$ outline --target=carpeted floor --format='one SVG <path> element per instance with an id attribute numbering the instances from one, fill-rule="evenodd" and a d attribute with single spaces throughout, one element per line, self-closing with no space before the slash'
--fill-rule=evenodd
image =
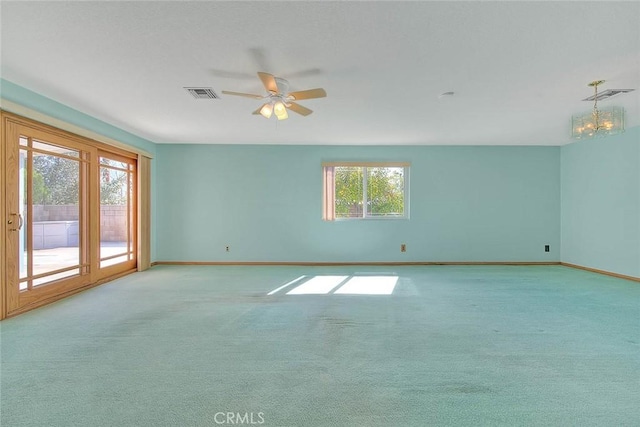
<path id="1" fill-rule="evenodd" d="M 559 266 L 275 267 L 156 266 L 147 272 L 131 275 L 1 323 L 1 426 L 205 426 L 228 425 L 301 426 L 532 426 L 640 426 L 640 284 Z M 367 277 L 393 277 L 393 293 L 377 295 L 334 293 L 341 285 L 324 294 L 286 294 L 314 278 L 334 276 L 360 277 L 357 289 L 366 291 Z"/>

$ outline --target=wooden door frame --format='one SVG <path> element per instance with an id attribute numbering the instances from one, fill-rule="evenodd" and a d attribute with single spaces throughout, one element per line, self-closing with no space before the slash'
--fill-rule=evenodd
<path id="1" fill-rule="evenodd" d="M 91 242 L 86 238 L 92 221 L 89 217 L 88 212 L 92 197 L 87 188 L 91 164 L 98 150 L 84 141 L 69 137 L 31 123 L 25 123 L 11 118 L 5 121 L 5 162 L 6 166 L 5 187 L 5 212 L 11 216 L 11 210 L 21 211 L 21 203 L 19 190 L 20 170 L 16 170 L 22 150 L 27 152 L 27 174 L 29 178 L 32 165 L 33 153 L 39 152 L 46 155 L 57 156 L 55 152 L 36 147 L 20 145 L 17 141 L 23 136 L 31 141 L 39 141 L 56 146 L 77 150 L 79 158 L 70 160 L 78 162 L 79 185 L 78 209 L 79 244 L 78 275 L 52 280 L 41 287 L 20 291 L 19 265 L 22 254 L 17 246 L 20 239 L 20 232 L 14 233 L 8 230 L 15 225 L 5 227 L 6 262 L 5 313 L 9 315 L 27 310 L 49 300 L 87 286 L 91 283 L 91 277 L 84 268 L 90 260 L 87 243 Z M 33 256 L 33 214 L 31 193 L 28 192 L 28 212 L 22 223 L 29 230 L 26 242 L 30 255 Z M 29 280 L 36 275 L 29 271 Z M 94 271 L 89 264 L 89 272 Z M 11 217 L 6 220 L 15 220 Z M 29 185 L 29 180 L 24 184 Z"/>
<path id="2" fill-rule="evenodd" d="M 6 144 L 5 137 L 7 120 L 3 113 L 0 117 L 2 131 L 0 137 L 0 217 L 2 221 L 2 227 L 0 227 L 0 245 L 3 249 L 0 259 L 0 320 L 6 318 L 7 314 L 6 301 L 6 293 L 8 278 L 6 271 L 6 263 L 7 257 L 5 252 L 7 240 L 6 231 L 8 227 L 6 211 L 6 196 L 5 192 L 6 188 L 6 176 L 7 171 L 6 164 Z"/>
<path id="3" fill-rule="evenodd" d="M 127 216 L 132 215 L 131 221 L 135 228 L 135 232 L 131 233 L 128 226 L 127 236 L 130 238 L 134 245 L 133 255 L 135 259 L 126 261 L 127 268 L 120 264 L 116 264 L 112 266 L 100 268 L 101 260 L 99 250 L 102 238 L 100 225 L 102 220 L 101 215 L 101 204 L 99 199 L 94 203 L 98 210 L 96 223 L 92 232 L 96 233 L 95 241 L 99 242 L 96 246 L 97 253 L 96 260 L 96 267 L 91 269 L 96 275 L 94 281 L 120 274 L 124 271 L 137 269 L 138 241 L 139 232 L 138 207 L 138 161 L 137 156 L 129 155 L 107 150 L 99 149 L 97 152 L 97 159 L 104 157 L 125 163 L 133 162 L 134 166 L 133 173 L 135 180 L 131 183 L 128 179 L 128 185 L 132 184 L 133 196 L 130 201 L 131 205 L 131 209 L 127 209 Z M 96 173 L 92 174 L 96 179 L 97 190 L 96 194 L 99 198 L 100 194 L 100 168 L 103 167 L 98 160 L 96 163 Z M 127 256 L 129 253 L 129 241 L 127 241 Z M 127 224 L 130 225 L 128 217 Z"/>
<path id="4" fill-rule="evenodd" d="M 151 205 L 150 201 L 151 157 L 134 148 L 127 150 L 125 144 L 114 145 L 94 139 L 89 136 L 78 134 L 4 110 L 0 110 L 0 122 L 1 126 L 0 137 L 0 217 L 5 224 L 0 229 L 0 242 L 3 250 L 0 258 L 0 320 L 49 303 L 132 272 L 147 270 L 150 266 L 150 213 Z M 97 268 L 92 265 L 89 276 L 89 284 L 52 297 L 38 303 L 9 313 L 8 308 L 8 271 L 6 251 L 8 232 L 7 216 L 8 212 L 6 188 L 8 183 L 7 167 L 8 163 L 7 153 L 9 141 L 6 126 L 10 123 L 20 124 L 32 129 L 36 129 L 77 142 L 84 146 L 89 145 L 94 150 L 89 162 L 89 175 L 85 185 L 90 186 L 89 197 L 99 197 L 99 167 L 97 160 L 97 151 L 101 150 L 137 160 L 136 172 L 137 180 L 134 184 L 135 190 L 135 214 L 137 266 L 132 270 L 116 274 L 110 277 L 99 277 Z M 99 218 L 99 201 L 87 200 L 88 206 L 83 212 L 85 221 L 90 225 L 86 238 L 90 241 L 99 241 L 99 224 L 96 220 L 90 221 L 91 218 Z M 99 266 L 99 245 L 88 245 L 90 263 Z"/>

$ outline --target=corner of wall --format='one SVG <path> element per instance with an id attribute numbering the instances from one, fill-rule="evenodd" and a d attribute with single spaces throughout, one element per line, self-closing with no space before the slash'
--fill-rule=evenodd
<path id="1" fill-rule="evenodd" d="M 561 262 L 633 277 L 640 277 L 640 126 L 636 126 L 619 135 L 576 142 L 561 147 L 560 165 L 561 195 L 560 211 L 561 221 Z"/>

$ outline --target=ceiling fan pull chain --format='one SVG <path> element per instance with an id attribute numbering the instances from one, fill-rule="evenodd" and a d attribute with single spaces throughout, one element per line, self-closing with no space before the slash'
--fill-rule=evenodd
<path id="1" fill-rule="evenodd" d="M 597 92 L 598 83 L 597 82 L 594 86 L 595 95 L 594 106 L 594 112 L 593 112 L 595 120 L 595 125 L 596 131 L 599 130 L 599 113 L 597 108 L 598 96 L 598 90 Z"/>

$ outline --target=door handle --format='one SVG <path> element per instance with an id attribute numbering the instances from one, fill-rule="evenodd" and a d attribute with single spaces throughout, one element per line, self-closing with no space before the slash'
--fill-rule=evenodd
<path id="1" fill-rule="evenodd" d="M 22 215 L 19 213 L 12 213 L 9 215 L 18 216 L 18 228 L 14 228 L 8 230 L 10 231 L 18 231 L 22 229 L 23 224 L 24 224 Z M 13 220 L 8 220 L 8 224 L 11 225 L 13 224 Z"/>

